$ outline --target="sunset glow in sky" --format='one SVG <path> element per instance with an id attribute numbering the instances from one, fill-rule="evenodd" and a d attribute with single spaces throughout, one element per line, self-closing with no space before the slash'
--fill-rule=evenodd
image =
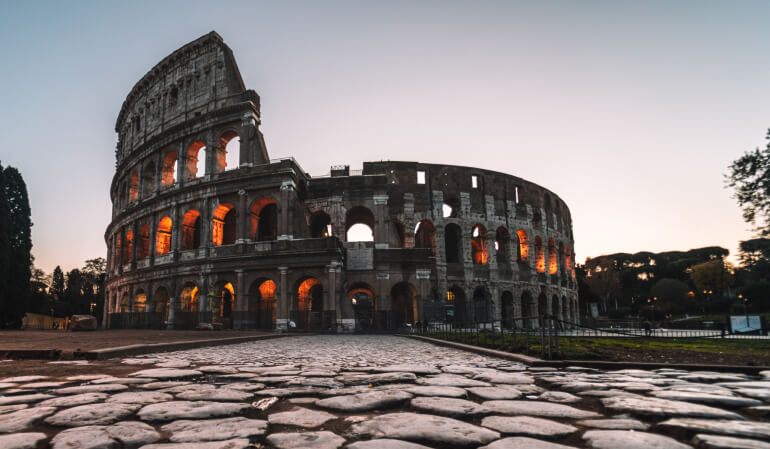
<path id="1" fill-rule="evenodd" d="M 719 244 L 736 254 L 738 241 L 753 236 L 723 180 L 729 163 L 746 151 L 762 145 L 770 120 L 770 1 L 477 1 L 364 1 L 212 2 L 22 1 L 0 0 L 0 163 L 19 167 L 28 185 L 33 215 L 33 252 L 38 266 L 49 273 L 58 264 L 66 271 L 105 254 L 104 232 L 110 219 L 109 185 L 114 173 L 115 123 L 122 102 L 136 81 L 168 53 L 214 29 L 233 50 L 246 85 L 261 94 L 263 129 L 271 158 L 294 156 L 310 175 L 327 174 L 331 165 L 348 164 L 355 170 L 366 160 L 405 160 L 475 166 L 522 176 L 557 193 L 571 207 L 578 263 L 587 257 L 616 252 L 681 250 Z"/>

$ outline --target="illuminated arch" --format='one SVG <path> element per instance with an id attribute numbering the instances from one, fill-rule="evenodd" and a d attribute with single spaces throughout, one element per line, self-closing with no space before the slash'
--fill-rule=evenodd
<path id="1" fill-rule="evenodd" d="M 346 216 L 346 241 L 350 242 L 361 241 L 374 241 L 374 225 L 375 223 L 374 216 L 368 208 L 361 206 L 356 206 L 347 211 Z"/>
<path id="2" fill-rule="evenodd" d="M 149 257 L 150 251 L 150 227 L 147 223 L 143 223 L 145 224 L 140 225 L 138 231 L 137 255 L 137 259 L 141 260 Z"/>
<path id="3" fill-rule="evenodd" d="M 239 168 L 240 162 L 240 137 L 235 131 L 227 131 L 219 138 L 217 152 L 217 171 L 231 170 Z"/>
<path id="4" fill-rule="evenodd" d="M 180 292 L 178 310 L 191 313 L 198 311 L 199 299 L 199 288 L 193 283 L 190 282 L 185 284 Z"/>
<path id="5" fill-rule="evenodd" d="M 170 217 L 166 216 L 161 218 L 158 225 L 156 244 L 156 255 L 164 255 L 169 253 L 171 249 L 172 231 L 172 221 Z"/>
<path id="6" fill-rule="evenodd" d="M 212 221 L 212 242 L 214 246 L 230 245 L 235 243 L 236 235 L 236 220 L 237 222 L 236 210 L 232 204 L 224 203 L 217 206 L 213 214 Z"/>
<path id="7" fill-rule="evenodd" d="M 434 256 L 436 251 L 436 243 L 435 228 L 433 224 L 430 220 L 425 219 L 417 223 L 415 230 L 415 236 L 414 243 L 416 248 L 429 248 Z"/>
<path id="8" fill-rule="evenodd" d="M 149 160 L 144 166 L 142 172 L 142 197 L 147 198 L 151 196 L 155 193 L 156 179 L 156 171 L 155 162 Z"/>
<path id="9" fill-rule="evenodd" d="M 529 263 L 529 250 L 530 244 L 528 235 L 525 230 L 521 229 L 517 231 L 517 236 L 519 241 L 518 250 L 518 261 L 522 263 Z"/>
<path id="10" fill-rule="evenodd" d="M 542 240 L 541 236 L 535 236 L 535 249 L 536 265 L 536 269 L 538 273 L 545 273 L 546 269 L 545 254 L 545 249 Z"/>
<path id="11" fill-rule="evenodd" d="M 129 190 L 129 203 L 133 203 L 137 201 L 139 196 L 139 178 L 138 173 L 136 170 L 131 173 L 130 177 Z"/>
<path id="12" fill-rule="evenodd" d="M 312 238 L 320 238 L 331 237 L 333 233 L 331 222 L 331 217 L 326 212 L 318 211 L 313 213 L 310 219 L 310 233 Z"/>
<path id="13" fill-rule="evenodd" d="M 161 173 L 161 187 L 169 187 L 173 185 L 176 181 L 177 175 L 177 171 L 176 167 L 178 159 L 178 154 L 174 151 L 168 151 L 165 155 L 163 161 Z"/>
<path id="14" fill-rule="evenodd" d="M 252 241 L 262 241 L 275 240 L 277 237 L 277 218 L 278 214 L 276 202 L 269 198 L 261 198 L 256 200 L 251 204 L 249 212 L 249 235 Z"/>
<path id="15" fill-rule="evenodd" d="M 186 156 L 187 158 L 186 169 L 186 179 L 190 180 L 204 176 L 206 169 L 206 145 L 200 141 L 196 141 L 188 147 Z"/>
<path id="16" fill-rule="evenodd" d="M 126 230 L 125 235 L 125 240 L 123 256 L 123 264 L 127 264 L 131 261 L 131 257 L 133 245 L 133 234 L 132 230 Z"/>
<path id="17" fill-rule="evenodd" d="M 498 264 L 508 265 L 510 260 L 509 252 L 510 242 L 510 235 L 508 231 L 504 226 L 499 226 L 496 231 L 495 247 L 496 253 L 496 259 Z"/>
<path id="18" fill-rule="evenodd" d="M 185 214 L 182 220 L 181 239 L 180 245 L 182 250 L 199 249 L 201 237 L 201 224 L 200 213 L 194 209 L 190 209 Z"/>
<path id="19" fill-rule="evenodd" d="M 132 303 L 132 311 L 141 313 L 146 311 L 147 295 L 144 291 L 140 289 L 135 293 Z"/>
<path id="20" fill-rule="evenodd" d="M 480 224 L 476 224 L 472 229 L 471 248 L 473 263 L 476 264 L 487 265 L 489 257 L 486 228 Z"/>
<path id="21" fill-rule="evenodd" d="M 558 269 L 558 264 L 556 248 L 555 243 L 553 238 L 548 238 L 548 272 L 552 275 L 557 273 Z"/>

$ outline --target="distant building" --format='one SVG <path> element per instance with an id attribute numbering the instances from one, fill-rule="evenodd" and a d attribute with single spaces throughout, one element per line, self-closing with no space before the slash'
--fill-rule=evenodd
<path id="1" fill-rule="evenodd" d="M 110 190 L 114 213 L 104 236 L 109 250 L 106 319 L 110 327 L 193 328 L 202 323 L 237 329 L 284 329 L 288 327 L 345 332 L 357 330 L 394 329 L 409 324 L 436 322 L 466 323 L 500 321 L 503 326 L 536 326 L 543 313 L 574 322 L 578 314 L 571 216 L 567 205 L 551 191 L 515 176 L 475 168 L 411 162 L 366 162 L 358 173 L 345 166 L 332 167 L 330 175 L 311 178 L 293 158 L 270 159 L 260 129 L 260 96 L 245 87 L 232 52 L 214 31 L 176 50 L 151 69 L 130 91 L 117 118 L 116 172 Z"/>

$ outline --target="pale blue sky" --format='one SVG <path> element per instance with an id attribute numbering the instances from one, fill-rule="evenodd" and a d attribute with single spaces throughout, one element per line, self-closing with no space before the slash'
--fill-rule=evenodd
<path id="1" fill-rule="evenodd" d="M 169 52 L 214 29 L 234 51 L 246 84 L 262 95 L 263 129 L 271 158 L 294 156 L 310 174 L 324 174 L 332 164 L 348 163 L 359 168 L 363 160 L 407 160 L 477 166 L 519 175 L 553 190 L 567 202 L 572 212 L 578 259 L 613 252 L 659 251 L 720 244 L 735 253 L 738 241 L 752 236 L 722 179 L 728 164 L 744 151 L 762 145 L 770 120 L 770 1 L 536 1 L 529 2 L 369 1 L 204 2 L 182 1 L 0 1 L 0 155 L 1 163 L 18 167 L 28 183 L 33 213 L 33 250 L 39 266 L 49 272 L 59 263 L 64 270 L 83 265 L 83 260 L 107 254 L 102 237 L 110 215 L 108 192 L 114 166 L 114 123 L 123 100 L 135 82 Z"/>

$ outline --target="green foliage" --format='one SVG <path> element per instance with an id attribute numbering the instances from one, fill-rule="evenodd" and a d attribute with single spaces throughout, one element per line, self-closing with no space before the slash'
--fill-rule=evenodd
<path id="1" fill-rule="evenodd" d="M 701 263 L 690 267 L 690 276 L 698 292 L 707 291 L 711 291 L 719 296 L 725 291 L 728 286 L 732 284 L 733 278 L 728 265 L 722 259 L 717 259 Z"/>
<path id="2" fill-rule="evenodd" d="M 22 177 L 18 170 L 13 167 L 2 168 L 2 177 L 0 181 L 0 187 L 3 191 L 2 203 L 0 217 L 1 224 L 0 251 L 2 260 L 0 268 L 4 280 L 0 281 L 5 286 L 0 305 L 0 327 L 19 327 L 23 316 L 26 310 L 30 292 L 30 270 L 32 262 L 31 255 L 31 214 L 26 186 Z"/>
<path id="3" fill-rule="evenodd" d="M 690 289 L 687 284 L 677 279 L 665 278 L 658 281 L 651 290 L 652 299 L 657 298 L 656 308 L 671 313 L 686 313 L 694 308 L 694 303 L 689 295 Z"/>
<path id="4" fill-rule="evenodd" d="M 770 129 L 767 137 L 768 143 L 764 149 L 757 149 L 745 153 L 739 158 L 731 163 L 726 179 L 727 185 L 735 190 L 734 196 L 742 210 L 743 217 L 746 222 L 755 226 L 760 235 L 770 236 Z"/>
<path id="5" fill-rule="evenodd" d="M 753 312 L 767 311 L 770 310 L 770 280 L 766 279 L 760 279 L 762 280 L 752 281 L 741 287 L 741 295 L 746 299 L 748 308 Z"/>
<path id="6" fill-rule="evenodd" d="M 65 286 L 65 282 L 64 275 L 59 265 L 57 265 L 53 272 L 52 278 L 52 282 L 50 290 L 53 295 L 58 295 L 60 300 L 64 292 Z"/>
<path id="7" fill-rule="evenodd" d="M 9 230 L 10 226 L 9 217 L 9 207 L 4 187 L 4 171 L 2 165 L 0 165 L 0 328 L 4 327 L 5 320 L 5 312 L 8 306 L 9 296 L 9 284 L 10 262 L 11 252 Z"/>

